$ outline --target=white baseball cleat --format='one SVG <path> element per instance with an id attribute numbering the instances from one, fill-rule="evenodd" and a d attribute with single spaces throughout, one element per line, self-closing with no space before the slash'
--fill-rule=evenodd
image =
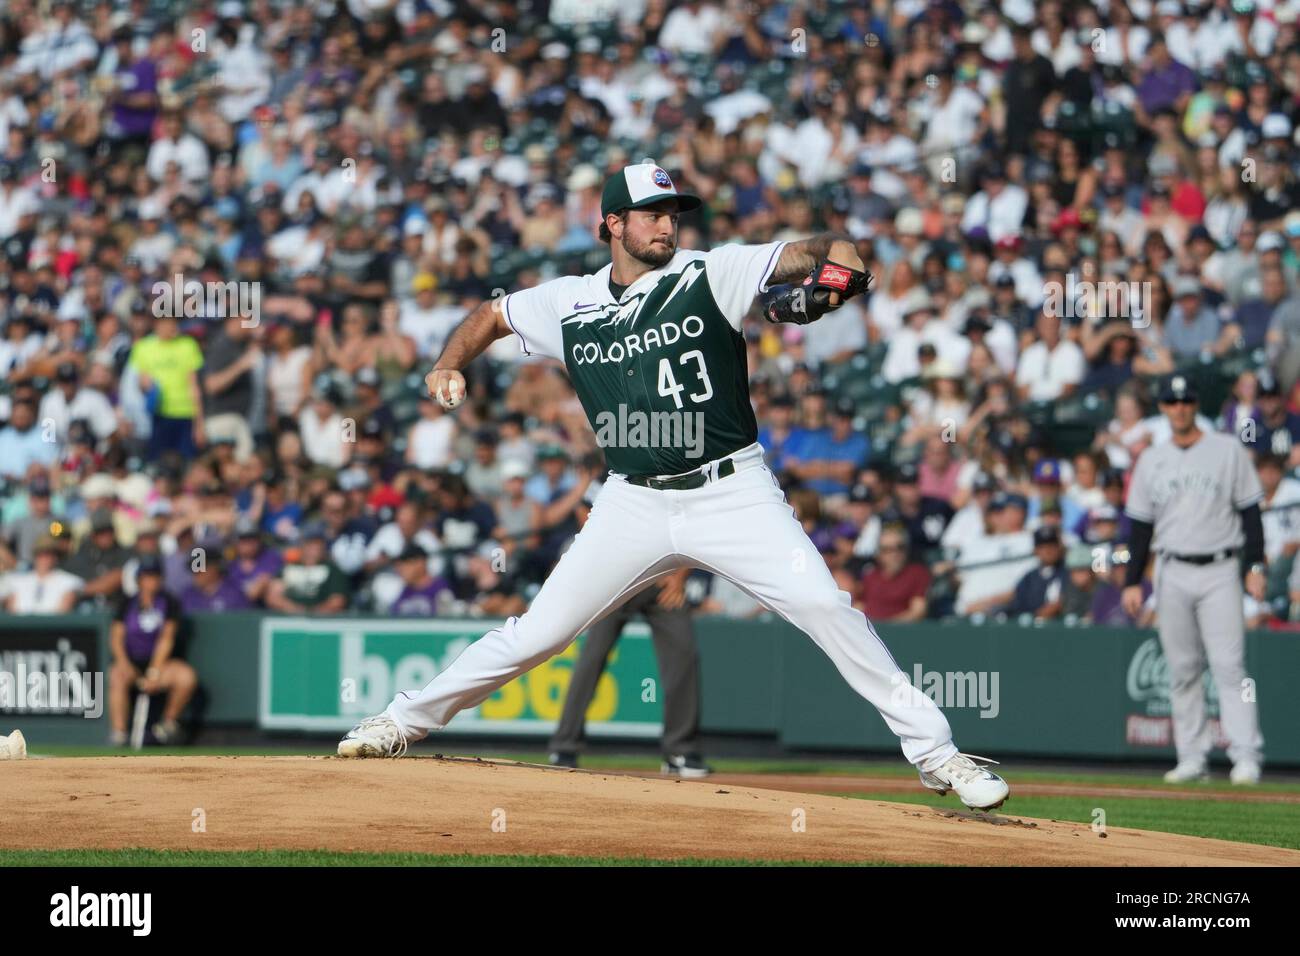
<path id="1" fill-rule="evenodd" d="M 1174 768 L 1166 773 L 1163 778 L 1166 783 L 1176 784 L 1207 781 L 1209 777 L 1205 762 L 1201 760 L 1185 760 L 1179 762 Z"/>
<path id="2" fill-rule="evenodd" d="M 351 758 L 400 757 L 406 753 L 408 746 L 408 739 L 393 720 L 384 713 L 364 719 L 341 739 L 337 750 L 338 756 Z"/>
<path id="3" fill-rule="evenodd" d="M 986 768 L 975 763 L 975 759 L 991 763 L 997 763 L 987 758 L 958 753 L 933 771 L 918 771 L 922 784 L 944 796 L 951 788 L 966 806 L 980 810 L 992 810 L 1002 805 L 1009 796 L 1009 786 L 1001 777 Z"/>
<path id="4" fill-rule="evenodd" d="M 4 737 L 0 737 L 0 760 L 9 759 L 24 759 L 27 755 L 27 748 L 25 739 L 20 730 L 15 729 L 12 733 Z"/>
<path id="5" fill-rule="evenodd" d="M 1261 768 L 1259 764 L 1253 761 L 1243 760 L 1234 764 L 1230 773 L 1230 782 L 1234 785 L 1255 785 L 1260 782 L 1261 774 Z"/>

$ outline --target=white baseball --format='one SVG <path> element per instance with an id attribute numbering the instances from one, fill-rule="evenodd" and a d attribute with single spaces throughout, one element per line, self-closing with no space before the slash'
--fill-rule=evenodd
<path id="1" fill-rule="evenodd" d="M 463 398 L 458 380 L 452 378 L 447 384 L 447 393 L 444 397 L 442 386 L 440 386 L 438 396 L 440 404 L 445 408 L 449 409 L 453 409 L 461 403 Z"/>

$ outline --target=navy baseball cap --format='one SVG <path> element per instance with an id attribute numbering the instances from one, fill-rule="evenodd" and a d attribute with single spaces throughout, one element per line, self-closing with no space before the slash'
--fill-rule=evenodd
<path id="1" fill-rule="evenodd" d="M 411 541 L 406 544 L 395 560 L 401 562 L 417 559 L 424 560 L 428 560 L 428 554 L 425 549 L 415 542 Z"/>
<path id="2" fill-rule="evenodd" d="M 1057 528 L 1050 526 L 1041 526 L 1033 532 L 1033 542 L 1035 547 L 1047 544 L 1060 544 L 1060 534 Z"/>
<path id="3" fill-rule="evenodd" d="M 867 484 L 856 484 L 849 491 L 848 498 L 851 503 L 873 503 L 875 500 L 875 496 Z"/>
<path id="4" fill-rule="evenodd" d="M 1163 403 L 1174 402 L 1194 402 L 1197 398 L 1197 394 L 1193 384 L 1189 378 L 1182 374 L 1175 373 L 1166 378 L 1162 383 L 1159 395 L 1159 401 Z"/>
<path id="5" fill-rule="evenodd" d="M 1042 483 L 1059 484 L 1061 480 L 1060 468 L 1058 462 L 1053 459 L 1042 459 L 1033 468 L 1033 483 Z"/>
<path id="6" fill-rule="evenodd" d="M 895 484 L 914 484 L 918 482 L 919 478 L 919 473 L 917 467 L 914 463 L 909 462 L 899 465 L 895 473 Z"/>
<path id="7" fill-rule="evenodd" d="M 667 198 L 677 198 L 679 211 L 685 212 L 699 208 L 703 203 L 698 196 L 690 193 L 679 192 L 668 173 L 653 162 L 627 166 L 607 179 L 602 190 L 601 217 L 627 209 L 633 209 L 651 205 Z"/>

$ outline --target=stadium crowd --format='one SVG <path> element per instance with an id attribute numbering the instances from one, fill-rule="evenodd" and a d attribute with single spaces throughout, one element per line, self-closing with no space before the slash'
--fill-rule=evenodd
<path id="1" fill-rule="evenodd" d="M 603 473 L 599 446 L 560 367 L 522 357 L 514 337 L 501 340 L 469 370 L 470 400 L 450 414 L 424 394 L 423 379 L 455 324 L 483 299 L 560 274 L 595 271 L 609 256 L 595 235 L 605 175 L 649 155 L 706 203 L 680 225 L 682 248 L 799 238 L 827 229 L 852 237 L 877 280 L 871 292 L 810 327 L 771 326 L 756 307 L 744 330 L 761 441 L 797 512 L 844 587 L 875 621 L 994 615 L 1132 626 L 1119 602 L 1126 480 L 1143 449 L 1168 437 L 1151 400 L 1154 377 L 1179 369 L 1198 383 L 1205 427 L 1236 431 L 1255 453 L 1264 487 L 1272 601 L 1246 607 L 1252 624 L 1288 617 L 1300 583 L 1288 570 L 1300 543 L 1300 185 L 1298 0 L 878 1 L 637 0 L 148 3 L 9 0 L 0 16 L 0 597 L 11 614 L 113 607 L 155 575 L 185 612 L 261 608 L 300 614 L 497 615 L 518 614 L 577 530 Z M 699 611 L 749 617 L 762 609 L 735 587 L 699 572 L 686 585 Z M 189 297 L 187 282 L 232 292 Z"/>

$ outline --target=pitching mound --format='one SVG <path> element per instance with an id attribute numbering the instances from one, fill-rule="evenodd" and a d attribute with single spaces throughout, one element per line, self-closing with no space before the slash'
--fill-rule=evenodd
<path id="1" fill-rule="evenodd" d="M 202 850 L 313 849 L 348 851 L 751 859 L 1007 865 L 1300 865 L 1300 851 L 1112 827 L 1104 839 L 1084 825 L 966 813 L 954 799 L 949 810 L 706 782 L 688 782 L 467 760 L 348 761 L 321 757 L 105 757 L 0 763 L 0 846 L 9 849 L 146 848 Z M 206 832 L 193 832 L 198 819 Z M 803 820 L 803 833 L 791 824 Z"/>

